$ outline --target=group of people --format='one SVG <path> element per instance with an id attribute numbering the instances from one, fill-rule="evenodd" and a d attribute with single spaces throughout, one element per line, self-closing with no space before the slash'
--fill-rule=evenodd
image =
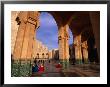
<path id="1" fill-rule="evenodd" d="M 43 73 L 45 68 L 44 67 L 44 62 L 39 61 L 41 62 L 39 62 L 36 57 L 35 60 L 33 62 L 32 69 L 32 73 L 38 73 L 36 72 L 41 73 Z M 55 67 L 60 69 L 61 67 L 62 69 L 62 64 L 61 66 L 60 62 L 56 64 L 55 63 Z M 52 61 L 49 60 L 48 62 L 50 63 Z"/>
<path id="2" fill-rule="evenodd" d="M 32 71 L 33 73 L 37 72 L 41 72 L 39 73 L 44 72 L 44 67 L 42 63 L 38 65 L 37 62 L 37 60 L 36 57 L 32 66 Z"/>

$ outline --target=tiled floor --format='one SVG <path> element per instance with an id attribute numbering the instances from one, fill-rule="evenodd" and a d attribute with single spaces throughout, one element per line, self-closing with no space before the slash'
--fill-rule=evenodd
<path id="1" fill-rule="evenodd" d="M 59 63 L 51 62 L 50 64 L 47 60 L 44 65 L 45 69 L 45 71 L 39 75 L 35 74 L 38 76 L 45 77 L 96 77 L 100 76 L 100 71 L 99 70 L 91 69 L 89 64 L 83 65 L 70 65 L 68 69 L 67 69 L 56 68 L 55 65 Z"/>

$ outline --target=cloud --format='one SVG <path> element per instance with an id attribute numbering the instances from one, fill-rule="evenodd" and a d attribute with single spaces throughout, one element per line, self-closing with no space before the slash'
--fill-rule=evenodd
<path id="1" fill-rule="evenodd" d="M 57 26 L 55 19 L 48 13 L 46 12 L 42 12 L 40 16 L 40 25 L 46 26 L 50 27 L 49 26 L 51 27 L 52 26 Z"/>
<path id="2" fill-rule="evenodd" d="M 36 35 L 37 39 L 41 41 L 43 44 L 47 46 L 49 50 L 51 50 L 57 48 L 58 48 L 58 28 L 54 19 L 52 16 L 44 12 L 43 14 L 42 12 L 40 18 L 41 22 L 40 26 L 36 33 Z M 71 44 L 73 42 L 73 38 L 71 37 L 73 37 L 71 31 L 69 31 L 70 37 L 69 43 Z"/>
<path id="3" fill-rule="evenodd" d="M 58 30 L 56 26 L 48 26 L 46 25 L 45 27 L 44 23 L 41 27 L 40 26 L 36 33 L 36 36 L 38 40 L 39 40 L 48 47 L 49 50 L 56 48 L 58 48 Z"/>

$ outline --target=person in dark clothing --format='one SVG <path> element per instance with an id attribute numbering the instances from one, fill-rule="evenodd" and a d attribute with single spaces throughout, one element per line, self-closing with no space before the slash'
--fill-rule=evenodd
<path id="1" fill-rule="evenodd" d="M 50 59 L 49 62 L 50 64 Z"/>
<path id="2" fill-rule="evenodd" d="M 34 63 L 37 64 L 37 58 L 35 58 Z"/>
<path id="3" fill-rule="evenodd" d="M 34 63 L 32 66 L 32 73 L 40 71 L 39 70 L 39 68 L 37 64 L 37 58 L 35 58 Z"/>
<path id="4" fill-rule="evenodd" d="M 39 70 L 39 68 L 37 64 L 35 65 L 34 66 L 33 64 L 32 69 L 33 74 L 34 72 L 38 72 Z"/>

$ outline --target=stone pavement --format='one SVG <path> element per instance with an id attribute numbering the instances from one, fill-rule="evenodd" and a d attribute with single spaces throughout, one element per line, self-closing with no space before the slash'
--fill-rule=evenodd
<path id="1" fill-rule="evenodd" d="M 100 72 L 99 67 L 97 70 L 95 67 L 98 67 L 100 65 L 96 65 L 92 66 L 93 67 L 95 68 L 94 69 L 92 68 L 91 67 L 91 64 L 87 64 L 77 65 L 69 65 L 69 68 L 67 69 L 56 68 L 55 65 L 59 63 L 57 62 L 55 62 L 53 61 L 49 63 L 47 60 L 44 65 L 45 69 L 46 70 L 42 73 L 36 73 L 32 75 L 37 77 L 41 76 L 39 77 L 99 77 L 100 76 Z"/>
<path id="2" fill-rule="evenodd" d="M 37 73 L 33 74 L 33 76 L 37 76 L 46 77 L 60 77 L 64 76 L 61 72 L 61 68 L 56 68 L 55 65 L 59 63 L 56 63 L 52 61 L 49 63 L 47 60 L 44 64 L 44 72 L 42 73 Z"/>
<path id="3" fill-rule="evenodd" d="M 100 75 L 100 69 L 98 68 L 99 69 L 95 68 L 99 66 L 100 65 L 96 65 L 92 66 L 91 64 L 84 64 L 80 65 L 71 65 L 70 64 L 69 69 L 62 70 L 62 71 L 66 77 L 74 76 L 77 77 L 99 77 Z M 92 68 L 93 66 L 94 68 L 95 69 Z M 76 75 L 75 76 L 75 74 L 76 74 Z"/>

